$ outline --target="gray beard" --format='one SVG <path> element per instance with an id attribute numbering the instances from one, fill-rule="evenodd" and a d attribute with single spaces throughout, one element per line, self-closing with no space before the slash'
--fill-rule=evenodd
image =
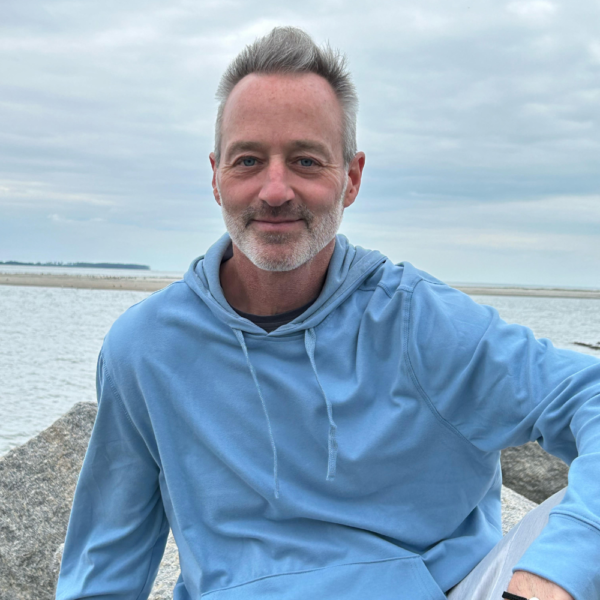
<path id="1" fill-rule="evenodd" d="M 341 224 L 344 210 L 343 203 L 348 181 L 346 176 L 343 189 L 337 202 L 332 209 L 318 218 L 303 205 L 268 207 L 260 209 L 249 207 L 238 216 L 234 216 L 225 209 L 223 201 L 221 205 L 223 218 L 231 239 L 238 249 L 257 267 L 263 270 L 275 272 L 284 272 L 296 269 L 312 259 L 333 240 Z M 258 234 L 248 229 L 248 224 L 257 217 L 261 217 L 303 219 L 307 229 L 297 239 L 286 233 L 264 233 Z M 282 246 L 280 253 L 274 257 L 268 252 L 264 252 L 265 246 Z M 282 247 L 289 243 L 290 247 L 286 250 Z M 217 183 L 217 189 L 222 199 L 221 192 Z"/>

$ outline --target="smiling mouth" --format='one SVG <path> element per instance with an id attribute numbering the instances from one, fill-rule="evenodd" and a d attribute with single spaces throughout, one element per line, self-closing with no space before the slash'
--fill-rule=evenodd
<path id="1" fill-rule="evenodd" d="M 251 223 L 254 223 L 262 227 L 268 228 L 291 227 L 304 222 L 304 220 L 300 218 L 296 219 L 262 219 L 252 219 Z"/>
<path id="2" fill-rule="evenodd" d="M 300 221 L 303 219 L 284 219 L 280 220 L 262 219 L 254 219 L 254 221 L 261 223 L 265 223 L 274 225 L 281 224 L 295 223 Z"/>

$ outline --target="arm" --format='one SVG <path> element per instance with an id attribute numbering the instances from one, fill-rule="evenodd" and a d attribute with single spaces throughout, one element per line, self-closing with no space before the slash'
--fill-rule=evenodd
<path id="1" fill-rule="evenodd" d="M 571 464 L 568 490 L 562 502 L 551 511 L 548 525 L 529 548 L 515 569 L 552 581 L 578 600 L 600 599 L 600 483 L 600 361 L 590 356 L 556 348 L 547 340 L 536 340 L 529 329 L 503 322 L 493 308 L 478 305 L 462 293 L 439 283 L 423 281 L 415 287 L 412 301 L 409 340 L 409 356 L 418 380 L 440 416 L 485 456 L 505 448 L 536 440 L 549 452 Z"/>
<path id="2" fill-rule="evenodd" d="M 513 594 L 528 598 L 536 597 L 545 600 L 573 600 L 572 596 L 563 589 L 552 582 L 533 574 L 522 571 L 516 571 L 513 576 L 509 585 L 507 591 Z"/>
<path id="3" fill-rule="evenodd" d="M 82 598 L 143 599 L 148 597 L 163 553 L 169 529 L 163 508 L 158 482 L 159 468 L 140 433 L 127 412 L 101 352 L 98 363 L 97 377 L 98 413 L 77 486 L 66 539 L 56 596 L 57 600 L 74 600 Z"/>

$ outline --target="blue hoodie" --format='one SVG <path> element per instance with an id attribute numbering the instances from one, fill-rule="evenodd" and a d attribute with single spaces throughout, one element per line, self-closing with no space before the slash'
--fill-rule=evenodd
<path id="1" fill-rule="evenodd" d="M 226 234 L 177 282 L 132 307 L 115 323 L 105 341 L 98 365 L 99 412 L 76 491 L 56 599 L 144 599 L 150 593 L 170 526 L 179 549 L 181 573 L 173 595 L 176 600 L 303 600 L 322 597 L 338 600 L 443 600 L 444 592 L 463 579 L 501 537 L 499 450 L 534 440 L 571 465 L 567 495 L 517 567 L 553 580 L 579 600 L 600 599 L 600 361 L 590 356 L 554 348 L 548 340 L 536 340 L 529 329 L 504 323 L 493 308 L 483 306 L 406 263 L 395 265 L 379 253 L 352 246 L 339 235 L 323 290 L 314 304 L 301 316 L 269 334 L 233 311 L 220 288 L 219 265 L 230 241 Z"/>

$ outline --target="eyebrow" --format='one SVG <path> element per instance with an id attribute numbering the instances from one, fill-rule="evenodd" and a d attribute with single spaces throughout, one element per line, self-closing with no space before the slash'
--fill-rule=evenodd
<path id="1" fill-rule="evenodd" d="M 295 151 L 300 150 L 313 151 L 319 153 L 329 160 L 333 160 L 330 152 L 326 145 L 317 141 L 305 139 L 307 140 L 296 140 L 289 145 L 289 149 Z M 247 141 L 242 141 L 234 142 L 226 151 L 225 158 L 229 159 L 237 154 L 241 152 L 254 152 L 265 151 L 266 145 L 259 142 Z"/>
<path id="2" fill-rule="evenodd" d="M 264 149 L 264 145 L 258 142 L 246 141 L 240 141 L 232 144 L 226 151 L 225 158 L 227 159 L 235 155 L 240 152 L 247 152 L 260 151 Z"/>
<path id="3" fill-rule="evenodd" d="M 300 150 L 315 151 L 319 153 L 325 157 L 329 160 L 333 159 L 332 158 L 329 149 L 323 144 L 317 141 L 309 140 L 296 140 L 290 145 L 292 150 Z"/>

